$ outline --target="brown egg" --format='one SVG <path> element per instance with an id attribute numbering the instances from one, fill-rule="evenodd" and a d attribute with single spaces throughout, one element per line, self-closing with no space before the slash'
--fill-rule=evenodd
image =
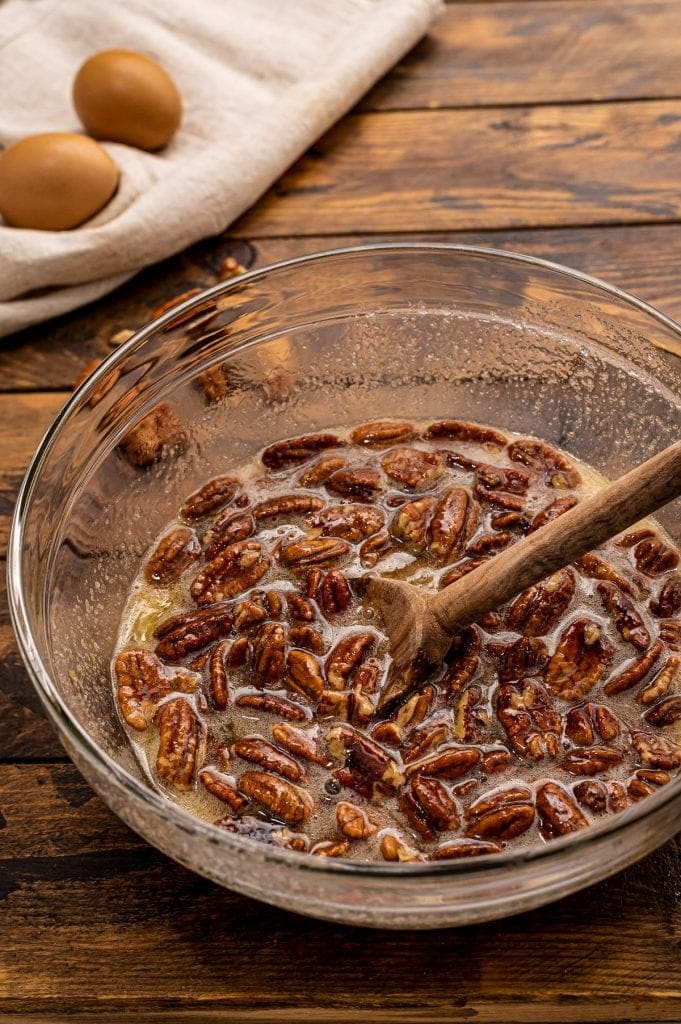
<path id="1" fill-rule="evenodd" d="M 108 50 L 94 55 L 85 62 L 78 72 L 73 85 L 73 102 L 78 115 L 90 134 L 96 138 L 125 143 L 147 150 L 155 150 L 167 144 L 179 126 L 182 112 L 181 99 L 175 84 L 163 68 L 146 56 L 127 50 Z"/>
<path id="2" fill-rule="evenodd" d="M 116 190 L 118 179 L 118 167 L 101 145 L 87 137 L 79 134 L 54 132 L 30 136 L 10 146 L 0 154 L 0 213 L 8 226 L 44 230 L 65 230 L 79 225 L 97 213 L 110 199 Z"/>

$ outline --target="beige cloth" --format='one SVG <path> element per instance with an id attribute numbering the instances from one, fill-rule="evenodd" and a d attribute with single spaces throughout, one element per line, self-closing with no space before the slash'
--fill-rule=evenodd
<path id="1" fill-rule="evenodd" d="M 4 146 L 29 134 L 53 130 L 82 130 L 70 102 L 71 83 L 78 67 L 91 53 L 110 48 L 136 49 L 157 59 L 174 77 L 184 100 L 184 117 L 179 132 L 166 149 L 154 155 L 119 144 L 105 144 L 121 170 L 120 188 L 111 203 L 86 225 L 68 232 L 44 232 L 0 226 L 0 336 L 72 309 L 107 293 L 140 269 L 224 229 L 244 210 L 425 33 L 440 10 L 441 0 L 4 0 L 0 0 L 0 141 Z"/>

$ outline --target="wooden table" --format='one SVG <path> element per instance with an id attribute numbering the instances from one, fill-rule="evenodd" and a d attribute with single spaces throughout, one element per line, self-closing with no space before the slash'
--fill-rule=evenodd
<path id="1" fill-rule="evenodd" d="M 503 0 L 450 4 L 437 28 L 347 117 L 314 146 L 230 232 L 145 273 L 95 306 L 0 344 L 0 540 L 3 556 L 16 489 L 33 449 L 86 363 L 109 352 L 112 335 L 142 323 L 157 304 L 193 286 L 214 282 L 226 256 L 247 267 L 368 238 L 453 239 L 540 255 L 604 277 L 681 318 L 681 3 L 677 0 Z M 349 930 L 276 911 L 224 891 L 184 870 L 145 844 L 110 813 L 70 765 L 44 717 L 17 654 L 3 593 L 0 597 L 0 1020 L 94 1022 L 310 1021 L 479 1022 L 676 1021 L 681 1020 L 681 861 L 678 841 L 603 884 L 533 913 L 478 927 L 418 934 Z"/>

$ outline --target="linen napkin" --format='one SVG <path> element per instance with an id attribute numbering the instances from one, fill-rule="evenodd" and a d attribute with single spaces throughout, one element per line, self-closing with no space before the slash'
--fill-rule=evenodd
<path id="1" fill-rule="evenodd" d="M 116 143 L 104 143 L 122 172 L 117 195 L 94 219 L 71 231 L 51 232 L 11 228 L 0 222 L 0 336 L 73 309 L 108 292 L 139 270 L 225 228 L 249 207 L 293 161 L 419 40 L 441 9 L 439 0 L 117 0 L 0 0 L 0 143 L 5 146 L 32 132 L 82 130 L 71 104 L 71 83 L 81 63 L 98 50 L 118 48 L 137 50 L 157 60 L 173 77 L 183 98 L 183 120 L 177 135 L 164 150 L 152 154 Z"/>

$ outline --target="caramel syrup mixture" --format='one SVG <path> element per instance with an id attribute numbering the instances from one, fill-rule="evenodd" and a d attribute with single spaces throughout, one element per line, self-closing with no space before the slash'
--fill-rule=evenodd
<path id="1" fill-rule="evenodd" d="M 356 598 L 348 579 L 371 571 L 405 578 L 431 591 L 444 586 L 575 505 L 599 484 L 597 474 L 540 440 L 508 434 L 477 424 L 449 420 L 425 425 L 387 421 L 284 440 L 266 447 L 258 460 L 210 482 L 189 497 L 144 561 L 124 616 L 112 674 L 118 707 L 150 779 L 168 798 L 223 829 L 295 851 L 358 860 L 441 860 L 489 854 L 582 830 L 601 815 L 617 813 L 666 784 L 681 766 L 681 695 L 678 689 L 681 643 L 679 554 L 662 532 L 647 522 L 540 583 L 459 635 L 446 658 L 398 707 L 376 710 L 392 666 L 380 620 Z"/>

